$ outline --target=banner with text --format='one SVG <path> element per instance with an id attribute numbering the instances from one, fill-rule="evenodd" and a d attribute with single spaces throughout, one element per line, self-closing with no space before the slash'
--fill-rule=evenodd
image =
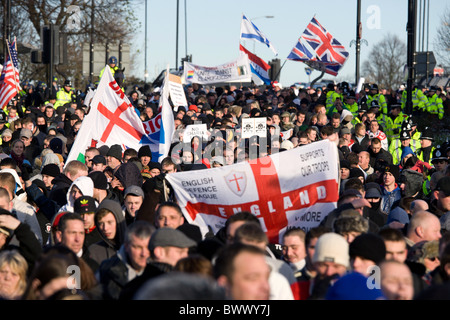
<path id="1" fill-rule="evenodd" d="M 215 233 L 225 225 L 225 221 L 232 215 L 240 211 L 249 211 L 258 217 L 271 242 L 279 243 L 285 231 L 291 227 L 299 227 L 306 231 L 318 225 L 336 206 L 338 198 L 338 155 L 336 145 L 328 140 L 324 140 L 247 162 L 216 168 L 167 174 L 166 178 L 173 188 L 178 201 L 188 222 L 199 226 L 204 234 L 210 229 Z"/>
<path id="2" fill-rule="evenodd" d="M 184 64 L 184 70 L 183 77 L 186 84 L 198 83 L 199 84 L 210 84 L 226 82 L 250 82 L 252 75 L 248 57 L 245 55 L 241 55 L 237 60 L 221 65 L 213 67 L 208 67 L 196 65 L 185 61 Z"/>

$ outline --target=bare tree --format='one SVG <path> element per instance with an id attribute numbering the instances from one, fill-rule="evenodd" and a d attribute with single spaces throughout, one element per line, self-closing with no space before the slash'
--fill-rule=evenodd
<path id="1" fill-rule="evenodd" d="M 377 83 L 379 87 L 384 88 L 391 89 L 399 87 L 403 81 L 403 69 L 406 62 L 407 53 L 405 44 L 397 35 L 387 34 L 381 41 L 374 45 L 369 54 L 369 58 L 363 63 L 363 73 L 365 76 L 367 82 L 372 82 Z"/>
<path id="2" fill-rule="evenodd" d="M 437 56 L 440 61 L 439 62 L 440 65 L 444 66 L 447 71 L 450 67 L 450 7 L 447 7 L 442 17 L 441 16 L 441 21 L 440 25 L 437 29 L 437 34 L 434 41 L 434 48 Z"/>
<path id="3" fill-rule="evenodd" d="M 91 42 L 91 36 L 94 43 L 117 43 L 122 40 L 124 43 L 132 41 L 135 32 L 139 26 L 133 10 L 131 0 L 33 0 L 12 0 L 11 15 L 12 35 L 17 37 L 18 42 L 26 43 L 31 46 L 41 48 L 40 30 L 42 26 L 52 24 L 60 27 L 60 31 L 68 34 L 68 65 L 55 67 L 56 73 L 63 78 L 70 78 L 74 80 L 75 85 L 81 86 L 85 79 L 81 79 L 82 69 L 82 43 Z M 21 79 L 31 79 L 45 81 L 46 65 L 31 64 L 30 54 L 21 54 L 19 58 Z M 71 23 L 70 19 L 76 19 L 74 27 Z M 76 8 L 76 17 L 74 14 L 72 8 Z"/>

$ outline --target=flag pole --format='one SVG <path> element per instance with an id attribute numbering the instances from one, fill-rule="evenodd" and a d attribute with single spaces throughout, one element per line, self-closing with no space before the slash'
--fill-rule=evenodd
<path id="1" fill-rule="evenodd" d="M 9 42 L 7 38 L 6 40 L 7 44 L 7 48 L 9 56 L 11 60 L 12 66 L 13 64 L 13 69 L 14 69 L 15 68 L 14 63 L 12 60 L 11 55 L 9 44 Z M 16 80 L 15 71 L 13 70 L 14 75 L 14 82 L 17 93 L 19 93 L 18 85 L 17 84 Z M 17 50 L 17 47 L 14 48 Z M 15 45 L 16 47 L 16 43 L 15 41 Z M 15 39 L 16 41 L 16 38 Z"/>
<path id="2" fill-rule="evenodd" d="M 278 72 L 274 78 L 274 82 L 276 78 L 277 79 L 279 75 L 287 60 L 286 58 L 284 62 L 285 63 L 283 63 Z"/>

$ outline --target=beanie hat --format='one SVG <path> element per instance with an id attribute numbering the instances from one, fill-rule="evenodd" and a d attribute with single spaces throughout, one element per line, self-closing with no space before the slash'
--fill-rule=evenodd
<path id="1" fill-rule="evenodd" d="M 92 171 L 88 176 L 93 180 L 94 188 L 103 190 L 107 190 L 108 186 L 107 178 L 105 174 L 103 172 L 99 171 Z"/>
<path id="2" fill-rule="evenodd" d="M 358 257 L 356 256 L 373 261 L 376 264 L 380 263 L 381 261 L 385 259 L 386 249 L 384 241 L 379 235 L 372 233 L 365 233 L 358 236 L 351 242 L 349 250 L 350 256 L 351 258 Z"/>
<path id="3" fill-rule="evenodd" d="M 343 265 L 348 268 L 349 266 L 349 247 L 348 243 L 343 236 L 335 233 L 325 233 L 319 237 L 315 248 L 315 252 L 313 258 L 313 263 L 320 262 L 332 262 Z"/>
<path id="4" fill-rule="evenodd" d="M 367 278 L 360 273 L 356 272 L 351 272 L 340 277 L 327 291 L 325 299 L 328 300 L 372 300 L 383 299 L 384 296 L 381 289 L 375 288 L 369 288 L 367 284 Z"/>
<path id="5" fill-rule="evenodd" d="M 145 145 L 141 147 L 140 148 L 138 152 L 138 158 L 140 158 L 144 156 L 147 156 L 151 158 L 152 156 L 152 154 L 149 146 L 147 145 Z"/>
<path id="6" fill-rule="evenodd" d="M 116 144 L 110 147 L 106 155 L 106 156 L 110 156 L 115 158 L 119 160 L 120 161 L 122 161 L 122 148 L 120 145 Z"/>
<path id="7" fill-rule="evenodd" d="M 349 178 L 354 178 L 363 177 L 365 181 L 365 176 L 363 171 L 361 169 L 357 168 L 352 168 L 351 167 L 350 172 Z"/>
<path id="8" fill-rule="evenodd" d="M 51 140 L 49 146 L 52 151 L 57 154 L 62 154 L 63 152 L 62 147 L 63 149 L 63 144 L 62 140 L 56 137 L 52 139 Z"/>
<path id="9" fill-rule="evenodd" d="M 46 165 L 42 168 L 41 173 L 43 175 L 47 175 L 53 177 L 54 177 L 58 176 L 61 172 L 59 166 L 53 163 L 51 163 Z"/>
<path id="10" fill-rule="evenodd" d="M 399 181 L 399 169 L 398 165 L 396 165 L 390 164 L 392 165 L 387 165 L 385 168 L 384 173 L 390 172 L 395 178 L 396 181 Z"/>
<path id="11" fill-rule="evenodd" d="M 405 157 L 410 154 L 414 155 L 414 153 L 412 149 L 410 148 L 412 147 L 406 147 L 402 149 L 401 159 L 401 163 Z"/>

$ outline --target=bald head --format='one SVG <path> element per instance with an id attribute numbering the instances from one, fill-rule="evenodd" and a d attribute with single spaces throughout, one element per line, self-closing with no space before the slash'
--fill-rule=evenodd
<path id="1" fill-rule="evenodd" d="M 412 215 L 420 211 L 427 211 L 429 208 L 429 206 L 427 202 L 423 200 L 419 199 L 417 199 L 413 201 L 410 206 L 410 210 Z"/>
<path id="2" fill-rule="evenodd" d="M 433 214 L 427 211 L 418 211 L 411 217 L 407 232 L 407 237 L 415 243 L 422 241 L 428 241 L 439 240 L 441 237 L 441 225 L 439 219 Z"/>

